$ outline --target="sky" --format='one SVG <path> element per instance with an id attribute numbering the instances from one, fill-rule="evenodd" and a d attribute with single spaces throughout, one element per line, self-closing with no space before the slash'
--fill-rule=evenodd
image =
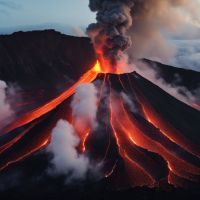
<path id="1" fill-rule="evenodd" d="M 88 7 L 88 0 L 0 0 L 0 33 L 8 33 L 19 30 L 24 30 L 32 28 L 42 27 L 47 28 L 56 28 L 58 27 L 62 29 L 69 27 L 86 27 L 90 23 L 95 20 L 95 14 L 90 11 Z"/>

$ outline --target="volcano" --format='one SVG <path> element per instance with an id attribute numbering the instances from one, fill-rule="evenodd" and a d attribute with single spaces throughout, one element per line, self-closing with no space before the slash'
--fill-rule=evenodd
<path id="1" fill-rule="evenodd" d="M 70 36 L 66 36 L 52 30 L 46 31 L 21 32 L 8 36 L 0 36 L 0 79 L 10 84 L 16 83 L 21 88 L 17 94 L 8 94 L 8 100 L 16 114 L 13 119 L 5 119 L 1 126 L 0 139 L 0 179 L 7 184 L 8 180 L 7 176 L 17 178 L 19 174 L 23 174 L 19 183 L 4 192 L 13 191 L 23 193 L 21 188 L 26 186 L 28 191 L 37 184 L 46 188 L 44 194 L 50 193 L 51 187 L 59 188 L 64 177 L 51 178 L 44 173 L 51 157 L 46 150 L 51 142 L 52 130 L 60 119 L 66 120 L 73 123 L 73 118 L 71 106 L 71 102 L 78 86 L 85 83 L 96 83 L 98 90 L 98 104 L 97 119 L 98 125 L 96 129 L 90 129 L 82 130 L 78 135 L 81 140 L 77 150 L 81 155 L 86 155 L 95 163 L 103 163 L 101 170 L 101 177 L 96 180 L 86 180 L 84 185 L 93 185 L 94 192 L 103 186 L 116 191 L 132 188 L 141 188 L 152 191 L 156 188 L 161 188 L 174 192 L 174 188 L 181 188 L 198 191 L 200 183 L 200 146 L 199 128 L 200 114 L 198 110 L 200 103 L 187 104 L 174 97 L 141 75 L 137 70 L 126 74 L 112 74 L 103 72 L 101 64 L 96 57 L 92 46 L 88 38 L 78 38 Z M 179 86 L 183 86 L 189 90 L 194 90 L 198 88 L 200 83 L 200 73 L 193 71 L 172 67 L 144 59 L 140 61 L 152 69 L 156 67 L 160 75 L 166 82 Z M 173 77 L 178 76 L 182 79 L 178 82 L 173 82 Z"/>

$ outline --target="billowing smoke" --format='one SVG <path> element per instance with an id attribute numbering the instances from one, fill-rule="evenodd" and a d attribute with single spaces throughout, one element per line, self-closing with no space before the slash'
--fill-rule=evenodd
<path id="1" fill-rule="evenodd" d="M 7 102 L 6 97 L 6 93 L 7 85 L 4 81 L 0 81 L 0 122 L 3 123 L 3 120 L 7 119 L 9 117 L 13 114 L 13 112 L 11 108 L 9 103 Z"/>
<path id="2" fill-rule="evenodd" d="M 178 80 L 174 80 L 172 83 L 168 83 L 159 75 L 158 70 L 152 68 L 148 66 L 148 64 L 138 61 L 136 67 L 136 71 L 141 75 L 158 86 L 165 91 L 177 99 L 197 109 L 199 109 L 199 106 L 197 107 L 194 105 L 199 105 L 200 100 L 200 89 L 199 87 L 192 91 L 189 91 L 186 87 L 174 84 L 172 84 L 180 81 L 180 76 L 174 77 Z"/>
<path id="3" fill-rule="evenodd" d="M 177 34 L 183 35 L 186 26 L 190 23 L 199 23 L 200 19 L 200 12 L 199 14 L 200 5 L 198 0 L 133 0 L 134 6 L 131 12 L 132 17 L 133 21 L 133 25 L 130 30 L 129 33 L 131 36 L 133 43 L 133 45 L 129 52 L 133 57 L 138 58 L 149 58 L 164 61 L 162 62 L 167 62 L 175 55 L 176 51 L 176 46 L 172 43 L 167 40 L 168 35 Z M 192 30 L 190 29 L 190 35 Z"/>
<path id="4" fill-rule="evenodd" d="M 72 110 L 72 114 L 74 121 L 74 126 L 77 132 L 81 132 L 84 130 L 89 129 L 87 128 L 93 129 L 97 126 L 96 122 L 97 106 L 97 91 L 94 85 L 95 84 L 90 83 L 80 84 L 79 86 L 76 90 L 76 92 L 74 96 L 71 104 Z"/>
<path id="5" fill-rule="evenodd" d="M 122 59 L 123 52 L 130 46 L 129 55 L 135 58 L 150 58 L 163 61 L 168 62 L 170 58 L 174 56 L 176 52 L 176 47 L 166 39 L 169 34 L 174 33 L 182 33 L 188 23 L 198 24 L 200 20 L 199 14 L 200 4 L 198 0 L 125 0 L 90 0 L 89 6 L 91 10 L 97 12 L 97 23 L 89 25 L 87 30 L 89 36 L 91 37 L 97 53 L 99 57 L 110 61 L 112 65 L 117 66 L 117 62 Z M 131 37 L 127 36 L 127 30 L 131 30 L 128 33 Z M 134 45 L 131 45 L 132 41 Z"/>
<path id="6" fill-rule="evenodd" d="M 48 169 L 50 173 L 56 175 L 66 175 L 67 177 L 67 181 L 77 180 L 84 179 L 86 176 L 90 165 L 89 160 L 86 156 L 82 155 L 77 152 L 76 148 L 79 144 L 80 140 L 75 132 L 74 128 L 71 124 L 66 121 L 62 120 L 60 120 L 55 127 L 52 132 L 52 139 L 51 143 L 48 148 L 48 151 L 52 153 L 53 155 L 53 159 L 51 160 L 52 168 Z"/>
<path id="7" fill-rule="evenodd" d="M 88 35 L 91 37 L 98 56 L 101 62 L 108 64 L 113 68 L 115 68 L 119 60 L 123 59 L 123 53 L 127 48 L 131 46 L 131 41 L 130 37 L 126 34 L 128 30 L 132 24 L 132 18 L 130 14 L 133 4 L 133 0 L 89 0 L 89 6 L 92 11 L 97 12 L 97 23 L 90 24 L 87 30 Z"/>

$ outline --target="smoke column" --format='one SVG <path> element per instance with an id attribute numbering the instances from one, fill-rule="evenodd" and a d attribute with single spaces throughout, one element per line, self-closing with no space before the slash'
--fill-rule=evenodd
<path id="1" fill-rule="evenodd" d="M 131 46 L 129 53 L 133 58 L 157 58 L 167 62 L 171 57 L 175 55 L 176 50 L 174 45 L 171 44 L 166 40 L 165 33 L 179 32 L 184 28 L 188 20 L 188 19 L 193 22 L 199 24 L 200 20 L 199 13 L 200 4 L 198 0 L 123 0 L 89 0 L 89 6 L 92 12 L 97 12 L 96 18 L 97 22 L 89 25 L 87 32 L 93 42 L 99 60 L 105 71 L 112 71 L 116 72 L 117 65 L 119 61 L 124 59 L 124 51 L 128 49 Z M 127 36 L 127 32 L 131 37 Z M 124 65 L 126 63 L 120 62 Z M 133 40 L 133 45 L 131 45 Z"/>
<path id="2" fill-rule="evenodd" d="M 131 41 L 130 37 L 126 35 L 127 31 L 132 25 L 132 18 L 130 14 L 133 4 L 133 0 L 89 0 L 89 6 L 92 12 L 98 12 L 96 17 L 97 23 L 90 24 L 87 30 L 88 35 L 90 36 L 92 40 L 97 54 L 100 61 L 104 68 L 103 70 L 111 72 L 115 72 L 118 61 L 125 58 L 123 53 L 127 48 L 131 46 Z"/>

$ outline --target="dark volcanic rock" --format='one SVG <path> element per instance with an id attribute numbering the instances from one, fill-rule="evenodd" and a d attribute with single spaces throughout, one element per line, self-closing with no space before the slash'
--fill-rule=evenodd
<path id="1" fill-rule="evenodd" d="M 187 105 L 182 102 L 181 102 L 167 93 L 141 76 L 137 74 L 132 74 L 131 77 L 132 82 L 138 87 L 138 91 L 142 93 L 146 96 L 145 97 L 159 114 L 171 124 L 184 135 L 195 143 L 199 145 L 200 145 L 199 129 L 200 113 L 200 112 Z"/>
<path id="2" fill-rule="evenodd" d="M 157 71 L 158 76 L 163 78 L 164 79 L 166 83 L 170 83 L 171 85 L 178 86 L 183 86 L 187 88 L 187 89 L 191 91 L 196 89 L 200 87 L 200 72 L 179 68 L 174 67 L 157 62 L 145 59 L 142 60 L 142 61 L 147 64 L 148 67 L 153 69 L 156 71 Z"/>
<path id="3" fill-rule="evenodd" d="M 95 61 L 95 54 L 91 43 L 88 38 L 79 38 L 71 36 L 64 35 L 60 33 L 53 30 L 47 30 L 45 31 L 19 32 L 13 34 L 9 36 L 0 36 L 0 79 L 9 82 L 17 82 L 18 84 L 27 85 L 42 84 L 48 84 L 55 83 L 55 81 L 61 81 L 67 79 L 76 79 L 80 77 L 80 75 L 93 65 Z"/>
<path id="4" fill-rule="evenodd" d="M 39 154 L 31 157 L 24 162 L 14 170 L 11 170 L 1 174 L 0 177 L 1 181 L 0 194 L 0 198 L 4 200 L 10 200 L 27 199 L 34 200 L 36 199 L 41 200 L 45 199 L 54 200 L 68 199 L 81 200 L 98 200 L 125 199 L 148 200 L 180 200 L 199 200 L 199 191 L 195 190 L 186 190 L 169 186 L 168 189 L 157 188 L 139 187 L 121 190 L 115 190 L 111 189 L 109 183 L 104 179 L 97 183 L 93 183 L 88 182 L 80 185 L 73 185 L 69 186 L 64 184 L 64 177 L 62 176 L 56 178 L 51 176 L 51 178 L 47 177 L 44 170 L 46 170 L 48 166 L 48 158 L 43 152 Z M 10 178 L 13 178 L 11 183 Z M 9 174 L 9 178 L 5 178 L 8 176 Z"/>

